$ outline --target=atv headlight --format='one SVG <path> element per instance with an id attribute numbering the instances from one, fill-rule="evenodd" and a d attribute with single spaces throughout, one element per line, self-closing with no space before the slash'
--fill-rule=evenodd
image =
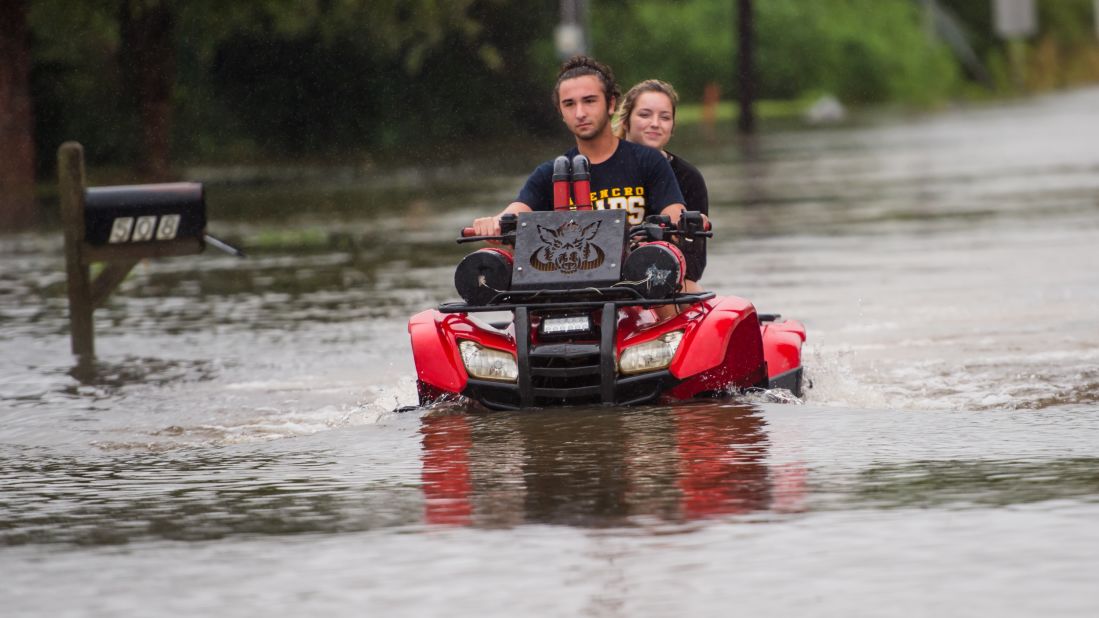
<path id="1" fill-rule="evenodd" d="M 464 340 L 459 343 L 460 353 L 467 372 L 471 375 L 478 378 L 513 382 L 517 380 L 518 372 L 515 356 L 507 352 L 491 348 L 484 347 L 472 341 Z"/>
<path id="2" fill-rule="evenodd" d="M 622 374 L 632 374 L 662 369 L 668 366 L 673 359 L 683 336 L 683 331 L 672 331 L 650 341 L 632 346 L 624 350 L 619 360 L 619 369 Z"/>

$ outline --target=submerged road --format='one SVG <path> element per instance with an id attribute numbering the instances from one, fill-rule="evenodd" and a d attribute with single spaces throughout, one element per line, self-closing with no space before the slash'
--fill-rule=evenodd
<path id="1" fill-rule="evenodd" d="M 511 174 L 469 186 L 438 181 L 380 192 L 339 178 L 317 186 L 209 189 L 213 231 L 243 240 L 250 259 L 210 256 L 148 262 L 137 269 L 96 317 L 100 362 L 93 373 L 76 371 L 70 358 L 60 234 L 56 231 L 0 237 L 0 590 L 4 615 L 478 615 L 482 616 L 861 615 L 1095 616 L 1099 611 L 1094 582 L 1099 560 L 1099 149 L 1099 89 L 929 115 L 865 119 L 852 126 L 765 134 L 750 161 L 735 146 L 685 142 L 683 151 L 708 178 L 716 231 L 703 284 L 807 324 L 806 364 L 814 386 L 800 403 L 766 396 L 688 405 L 485 414 L 465 409 L 393 411 L 416 400 L 405 322 L 413 312 L 454 296 L 451 269 L 466 249 L 452 245 L 453 230 L 506 202 L 522 179 Z M 250 214 L 218 220 L 219 202 Z"/>

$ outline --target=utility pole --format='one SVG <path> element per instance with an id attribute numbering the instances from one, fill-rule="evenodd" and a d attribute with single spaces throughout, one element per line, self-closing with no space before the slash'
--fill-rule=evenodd
<path id="1" fill-rule="evenodd" d="M 1093 12 L 1095 23 L 1096 35 L 1099 39 L 1099 0 L 1094 0 L 1094 7 Z"/>
<path id="2" fill-rule="evenodd" d="M 997 33 L 1001 38 L 1009 39 L 1030 37 L 1037 33 L 1037 13 L 1035 0 L 993 0 L 993 9 L 994 25 Z M 1096 5 L 1099 6 L 1099 0 L 1096 0 Z"/>
<path id="3" fill-rule="evenodd" d="M 555 45 L 558 55 L 563 60 L 579 54 L 590 54 L 591 47 L 589 22 L 590 16 L 588 0 L 560 0 L 560 20 L 555 32 Z"/>
<path id="4" fill-rule="evenodd" d="M 754 21 L 752 0 L 737 0 L 737 28 L 738 36 L 737 75 L 737 93 L 739 105 L 738 128 L 741 134 L 753 134 L 756 129 L 756 122 L 754 104 L 756 97 L 756 89 L 754 59 Z"/>
<path id="5" fill-rule="evenodd" d="M 1035 35 L 1038 29 L 1035 0 L 993 0 L 993 15 L 996 32 L 1000 38 L 1006 41 L 1012 66 L 1016 88 L 1020 90 L 1024 90 L 1026 83 L 1026 60 L 1027 52 L 1025 39 Z"/>

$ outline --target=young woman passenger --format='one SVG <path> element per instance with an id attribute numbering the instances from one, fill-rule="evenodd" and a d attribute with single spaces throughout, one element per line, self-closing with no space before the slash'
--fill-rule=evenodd
<path id="1" fill-rule="evenodd" d="M 621 139 L 649 146 L 660 151 L 669 162 L 679 185 L 686 209 L 699 211 L 708 217 L 708 191 L 703 177 L 695 167 L 683 159 L 667 151 L 666 147 L 674 131 L 678 95 L 671 85 L 661 80 L 649 79 L 636 84 L 623 97 L 615 135 Z M 684 288 L 685 292 L 698 292 L 703 290 L 698 283 L 706 266 L 706 252 L 705 239 L 697 239 L 683 250 L 687 265 Z"/>

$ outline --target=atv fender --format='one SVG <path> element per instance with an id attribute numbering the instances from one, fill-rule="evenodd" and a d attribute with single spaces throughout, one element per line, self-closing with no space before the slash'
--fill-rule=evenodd
<path id="1" fill-rule="evenodd" d="M 408 329 L 412 340 L 413 354 L 419 381 L 441 392 L 428 391 L 432 396 L 444 393 L 460 394 L 467 386 L 469 378 L 460 354 L 459 340 L 469 340 L 484 346 L 516 355 L 516 346 L 513 334 L 509 331 L 502 331 L 463 313 L 445 314 L 435 310 L 426 310 L 410 318 Z"/>
<path id="2" fill-rule="evenodd" d="M 715 368 L 725 363 L 734 332 L 742 328 L 749 328 L 755 332 L 756 337 L 747 337 L 747 341 L 738 343 L 747 344 L 747 349 L 737 349 L 742 356 L 754 358 L 757 354 L 759 326 L 754 306 L 745 299 L 729 296 L 706 301 L 709 311 L 698 321 L 694 322 L 693 327 L 686 329 L 683 340 L 676 356 L 669 368 L 673 376 L 680 379 L 686 379 Z"/>
<path id="3" fill-rule="evenodd" d="M 764 353 L 767 364 L 769 377 L 773 378 L 800 367 L 802 345 L 805 339 L 805 326 L 800 322 L 793 319 L 788 321 L 768 323 L 763 326 L 763 339 Z"/>
<path id="4" fill-rule="evenodd" d="M 414 360 L 419 380 L 442 391 L 459 394 L 465 387 L 469 377 L 459 356 L 457 340 L 453 331 L 444 324 L 449 317 L 434 310 L 426 310 L 413 316 L 409 321 L 408 330 L 411 337 Z"/>

